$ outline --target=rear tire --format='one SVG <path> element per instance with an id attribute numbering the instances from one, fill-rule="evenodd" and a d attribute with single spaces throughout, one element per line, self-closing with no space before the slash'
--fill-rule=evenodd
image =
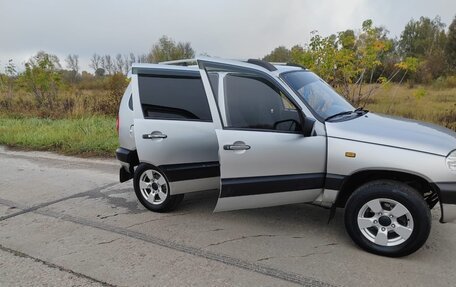
<path id="1" fill-rule="evenodd" d="M 419 249 L 426 241 L 429 235 L 431 227 L 431 216 L 429 207 L 421 195 L 413 188 L 403 183 L 390 180 L 379 180 L 364 184 L 360 187 L 351 195 L 346 204 L 345 211 L 345 226 L 348 233 L 354 242 L 366 251 L 380 255 L 392 257 L 399 257 L 408 255 Z"/>
<path id="2" fill-rule="evenodd" d="M 135 193 L 138 199 L 143 206 L 148 209 L 155 212 L 165 212 L 173 210 L 177 207 L 184 197 L 185 194 L 171 195 L 170 192 L 169 182 L 164 173 L 156 167 L 149 164 L 141 163 L 134 172 L 134 178 L 133 182 Z"/>

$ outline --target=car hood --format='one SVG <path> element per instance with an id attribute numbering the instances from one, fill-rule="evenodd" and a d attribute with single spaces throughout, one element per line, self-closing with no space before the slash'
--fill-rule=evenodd
<path id="1" fill-rule="evenodd" d="M 446 156 L 452 151 L 456 149 L 456 132 L 437 125 L 406 119 L 370 113 L 367 114 L 352 120 L 336 122 L 326 122 L 326 129 L 329 137 L 335 137 L 378 144 L 436 154 Z"/>

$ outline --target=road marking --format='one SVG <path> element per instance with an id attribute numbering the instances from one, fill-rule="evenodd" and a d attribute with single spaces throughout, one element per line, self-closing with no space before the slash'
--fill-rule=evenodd
<path id="1" fill-rule="evenodd" d="M 42 208 L 67 199 L 81 196 L 81 194 L 92 192 L 95 190 L 102 190 L 115 184 L 111 183 L 100 188 L 88 191 L 50 202 L 37 205 L 33 207 L 24 209 L 23 212 L 19 212 L 5 216 L 0 220 L 2 220 L 30 212 L 85 226 L 121 235 L 156 245 L 185 253 L 239 268 L 289 282 L 306 286 L 319 287 L 330 287 L 334 285 L 311 278 L 300 275 L 296 273 L 288 272 L 256 263 L 230 256 L 209 251 L 149 235 L 123 228 L 74 216 L 59 213 L 48 210 L 39 210 Z M 8 206 L 21 208 L 20 204 L 0 198 L 0 204 Z"/>

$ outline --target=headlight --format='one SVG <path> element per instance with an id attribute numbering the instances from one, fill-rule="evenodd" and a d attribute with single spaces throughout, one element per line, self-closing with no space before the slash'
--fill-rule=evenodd
<path id="1" fill-rule="evenodd" d="M 450 170 L 455 171 L 456 171 L 456 150 L 452 152 L 448 155 L 448 156 L 446 160 L 447 165 Z"/>

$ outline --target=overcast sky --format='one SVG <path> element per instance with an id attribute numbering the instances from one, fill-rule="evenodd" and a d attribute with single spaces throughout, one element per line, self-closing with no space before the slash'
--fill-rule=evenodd
<path id="1" fill-rule="evenodd" d="M 83 70 L 88 68 L 88 60 L 93 53 L 106 54 L 129 53 L 142 54 L 147 52 L 160 36 L 167 35 L 178 41 L 189 41 L 198 54 L 202 53 L 227 58 L 260 58 L 279 45 L 290 47 L 296 44 L 305 44 L 309 39 L 310 31 L 318 30 L 323 36 L 347 29 L 359 29 L 363 20 L 372 18 L 375 25 L 383 25 L 389 30 L 392 36 L 399 36 L 405 24 L 412 18 L 441 16 L 443 22 L 449 25 L 456 13 L 456 0 L 342 0 L 336 1 L 316 0 L 137 0 L 0 0 L 0 68 L 10 59 L 20 65 L 38 51 L 42 50 L 58 55 L 64 66 L 64 57 L 69 53 L 79 55 Z"/>

